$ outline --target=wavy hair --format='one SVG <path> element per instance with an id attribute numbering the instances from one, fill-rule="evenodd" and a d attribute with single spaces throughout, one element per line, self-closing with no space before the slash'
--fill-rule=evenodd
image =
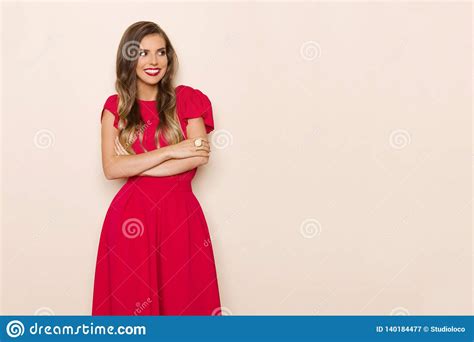
<path id="1" fill-rule="evenodd" d="M 129 153 L 135 154 L 131 144 L 138 138 L 143 149 L 147 151 L 143 144 L 143 131 L 147 127 L 140 114 L 140 110 L 137 99 L 137 79 L 136 68 L 139 55 L 139 44 L 144 37 L 150 34 L 158 34 L 164 39 L 168 64 L 165 76 L 157 83 L 158 91 L 156 104 L 159 115 L 159 122 L 154 135 L 155 146 L 159 147 L 159 139 L 162 134 L 167 144 L 174 144 L 184 140 L 184 135 L 176 113 L 176 101 L 174 79 L 178 66 L 178 60 L 174 49 L 167 35 L 155 22 L 141 21 L 133 24 L 126 29 L 119 44 L 116 59 L 116 79 L 115 86 L 119 99 L 118 107 L 119 123 L 119 140 Z"/>

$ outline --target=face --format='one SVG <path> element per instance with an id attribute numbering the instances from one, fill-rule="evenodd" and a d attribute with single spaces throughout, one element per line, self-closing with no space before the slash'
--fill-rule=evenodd
<path id="1" fill-rule="evenodd" d="M 166 52 L 166 45 L 164 39 L 158 34 L 151 34 L 146 36 L 141 40 L 140 45 L 139 56 L 137 62 L 136 72 L 138 77 L 138 82 L 142 82 L 148 85 L 156 85 L 165 75 L 168 63 Z"/>

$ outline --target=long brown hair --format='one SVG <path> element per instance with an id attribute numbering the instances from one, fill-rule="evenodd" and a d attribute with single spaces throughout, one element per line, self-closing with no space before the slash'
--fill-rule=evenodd
<path id="1" fill-rule="evenodd" d="M 137 100 L 137 82 L 136 67 L 139 54 L 139 42 L 148 34 L 158 34 L 164 39 L 168 63 L 167 70 L 164 76 L 157 84 L 158 92 L 156 104 L 159 115 L 159 123 L 155 132 L 155 146 L 159 147 L 159 138 L 162 134 L 166 142 L 170 145 L 185 140 L 176 112 L 176 103 L 174 79 L 178 66 L 178 60 L 174 49 L 167 35 L 155 22 L 141 21 L 135 23 L 128 27 L 123 35 L 118 48 L 116 60 L 116 81 L 115 86 L 119 99 L 118 107 L 119 121 L 119 141 L 131 154 L 135 154 L 132 145 L 137 138 L 145 151 L 143 144 L 143 131 L 145 127 Z"/>

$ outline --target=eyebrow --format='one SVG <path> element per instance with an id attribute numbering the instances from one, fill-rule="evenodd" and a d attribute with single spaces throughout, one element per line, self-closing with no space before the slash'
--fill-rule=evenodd
<path id="1" fill-rule="evenodd" d="M 164 50 L 167 48 L 163 47 L 156 50 L 157 51 Z M 146 52 L 149 52 L 151 50 L 145 49 L 139 49 Z"/>

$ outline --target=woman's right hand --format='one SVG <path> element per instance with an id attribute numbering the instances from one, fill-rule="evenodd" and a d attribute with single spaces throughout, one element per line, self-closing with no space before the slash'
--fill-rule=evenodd
<path id="1" fill-rule="evenodd" d="M 210 151 L 210 146 L 208 141 L 204 138 L 200 138 L 202 142 L 200 147 L 195 146 L 194 141 L 199 138 L 191 138 L 182 141 L 177 144 L 169 145 L 170 154 L 171 158 L 178 159 L 200 156 L 205 157 L 209 157 Z"/>

